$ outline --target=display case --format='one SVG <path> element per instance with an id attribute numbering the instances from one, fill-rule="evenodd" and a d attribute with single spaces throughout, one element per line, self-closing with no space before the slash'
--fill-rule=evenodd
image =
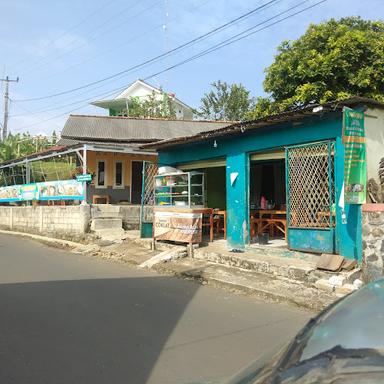
<path id="1" fill-rule="evenodd" d="M 204 193 L 204 174 L 200 172 L 184 172 L 182 173 L 172 173 L 155 176 L 155 205 L 162 207 L 198 208 L 204 207 L 205 200 Z"/>

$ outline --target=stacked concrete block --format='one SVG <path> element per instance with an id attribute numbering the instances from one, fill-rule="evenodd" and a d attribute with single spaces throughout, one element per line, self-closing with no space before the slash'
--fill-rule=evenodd
<path id="1" fill-rule="evenodd" d="M 384 276 L 384 211 L 378 211 L 364 212 L 363 210 L 363 225 L 362 229 L 363 241 L 363 277 L 366 282 L 375 280 Z"/>

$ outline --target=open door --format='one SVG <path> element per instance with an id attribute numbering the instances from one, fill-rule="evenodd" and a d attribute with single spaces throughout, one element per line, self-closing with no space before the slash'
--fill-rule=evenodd
<path id="1" fill-rule="evenodd" d="M 335 253 L 335 199 L 334 176 L 334 143 L 330 141 L 290 147 L 286 148 L 287 198 L 288 244 L 290 249 L 321 253 Z"/>
<path id="2" fill-rule="evenodd" d="M 141 203 L 141 199 L 143 175 L 143 161 L 132 161 L 131 170 L 131 203 L 134 204 L 139 204 Z"/>

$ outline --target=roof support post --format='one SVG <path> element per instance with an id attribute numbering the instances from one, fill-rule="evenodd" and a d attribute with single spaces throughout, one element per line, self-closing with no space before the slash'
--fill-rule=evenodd
<path id="1" fill-rule="evenodd" d="M 87 174 L 87 147 L 85 144 L 83 147 L 82 161 L 83 165 L 83 174 Z M 87 183 L 85 180 L 83 183 L 84 194 L 84 198 L 83 203 L 86 204 L 87 204 Z"/>
<path id="2" fill-rule="evenodd" d="M 239 250 L 243 250 L 249 242 L 249 198 L 249 155 L 246 153 L 239 153 L 241 154 L 229 155 L 227 156 L 226 165 L 226 174 L 227 216 L 227 240 L 229 248 Z"/>
<path id="3" fill-rule="evenodd" d="M 26 172 L 25 176 L 25 180 L 26 184 L 32 183 L 31 182 L 31 174 L 30 163 L 27 161 L 26 160 L 25 167 L 25 172 Z"/>

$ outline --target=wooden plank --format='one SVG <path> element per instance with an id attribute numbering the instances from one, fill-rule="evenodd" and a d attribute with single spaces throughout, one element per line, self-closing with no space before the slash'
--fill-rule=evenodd
<path id="1" fill-rule="evenodd" d="M 332 254 L 328 254 L 322 253 L 317 263 L 316 267 L 319 269 L 336 272 L 340 270 L 344 261 L 344 257 L 339 255 Z"/>

